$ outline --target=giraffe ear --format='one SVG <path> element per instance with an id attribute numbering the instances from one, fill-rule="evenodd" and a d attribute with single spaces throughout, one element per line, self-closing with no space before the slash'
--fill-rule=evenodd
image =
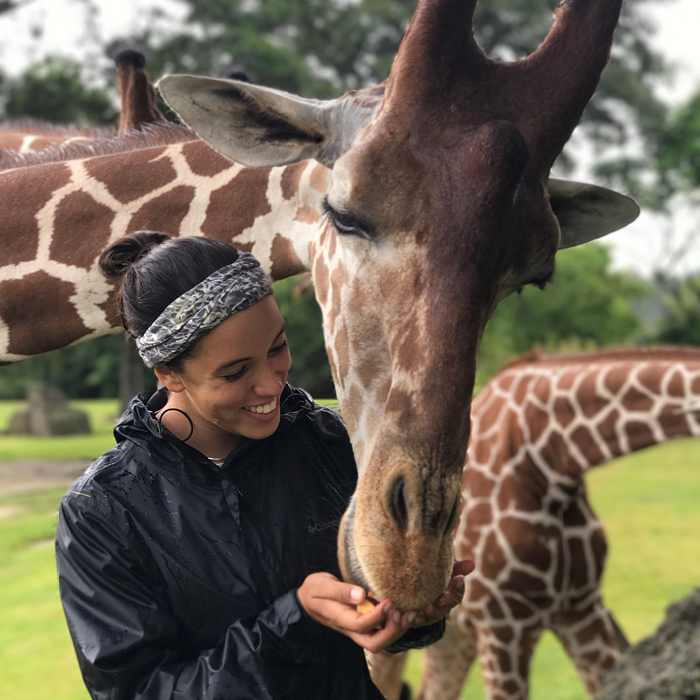
<path id="1" fill-rule="evenodd" d="M 561 233 L 559 249 L 573 247 L 597 239 L 622 228 L 633 222 L 639 216 L 640 208 L 634 200 L 617 192 L 599 186 L 550 178 L 548 185 L 551 207 L 559 222 Z"/>
<path id="2" fill-rule="evenodd" d="M 279 166 L 307 159 L 315 159 L 329 167 L 350 147 L 372 117 L 375 108 L 361 106 L 349 100 L 320 101 L 303 98 L 284 92 L 244 82 L 183 75 L 168 75 L 159 80 L 158 87 L 165 101 L 189 127 L 221 154 L 237 163 L 250 167 L 266 167 Z"/>

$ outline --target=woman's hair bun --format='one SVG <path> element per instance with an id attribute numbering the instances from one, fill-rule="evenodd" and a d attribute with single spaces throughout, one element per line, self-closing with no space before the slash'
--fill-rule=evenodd
<path id="1" fill-rule="evenodd" d="M 155 247 L 170 239 L 167 235 L 153 231 L 139 231 L 131 233 L 117 241 L 102 253 L 99 259 L 99 268 L 105 277 L 113 279 L 122 277 L 135 262 L 145 256 Z"/>

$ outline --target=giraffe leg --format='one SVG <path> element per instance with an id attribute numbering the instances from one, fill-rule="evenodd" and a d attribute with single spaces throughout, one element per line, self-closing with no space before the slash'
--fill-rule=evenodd
<path id="1" fill-rule="evenodd" d="M 441 640 L 424 650 L 423 655 L 424 674 L 417 700 L 456 700 L 459 696 L 468 673 L 477 654 L 476 632 L 473 626 L 468 623 L 458 625 L 448 622 L 445 634 Z"/>
<path id="2" fill-rule="evenodd" d="M 393 654 L 385 651 L 375 652 L 365 651 L 365 655 L 372 680 L 386 700 L 399 700 L 402 696 L 403 683 L 402 678 L 408 652 Z"/>
<path id="3" fill-rule="evenodd" d="M 497 626 L 478 628 L 479 653 L 486 690 L 490 700 L 527 700 L 529 691 L 529 680 L 530 666 L 534 650 L 543 630 L 542 624 L 538 623 L 527 625 L 521 623 L 504 626 Z"/>
<path id="4" fill-rule="evenodd" d="M 557 616 L 557 623 L 552 628 L 574 663 L 588 693 L 592 696 L 599 690 L 602 674 L 613 667 L 620 657 L 620 649 L 615 628 L 610 613 L 598 601 L 582 611 L 568 612 Z"/>

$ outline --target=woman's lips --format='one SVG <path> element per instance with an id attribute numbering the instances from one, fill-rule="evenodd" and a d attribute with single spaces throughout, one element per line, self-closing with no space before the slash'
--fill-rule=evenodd
<path id="1" fill-rule="evenodd" d="M 265 404 L 261 404 L 254 406 L 247 406 L 242 409 L 251 418 L 262 421 L 265 421 L 269 420 L 277 415 L 279 411 L 279 397 L 274 397 L 272 400 Z"/>

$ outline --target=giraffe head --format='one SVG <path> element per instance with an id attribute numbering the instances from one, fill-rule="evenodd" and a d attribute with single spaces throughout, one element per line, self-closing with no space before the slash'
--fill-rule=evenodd
<path id="1" fill-rule="evenodd" d="M 324 317 L 324 331 L 338 396 L 353 443 L 360 475 L 357 490 L 341 524 L 338 553 L 344 576 L 405 609 L 421 609 L 433 601 L 448 584 L 452 563 L 452 535 L 459 516 L 461 476 L 469 435 L 469 417 L 477 347 L 487 321 L 499 301 L 528 282 L 543 286 L 553 273 L 556 249 L 579 244 L 615 230 L 635 219 L 639 210 L 631 200 L 601 188 L 549 180 L 549 170 L 575 127 L 606 63 L 621 0 L 569 0 L 560 7 L 553 30 L 540 48 L 528 58 L 514 63 L 491 62 L 478 48 L 471 29 L 475 0 L 421 0 L 386 83 L 324 103 L 245 83 L 169 75 L 159 85 L 164 98 L 192 129 L 228 158 L 250 167 L 266 167 L 314 158 L 328 169 L 317 237 L 308 243 L 310 265 Z"/>

